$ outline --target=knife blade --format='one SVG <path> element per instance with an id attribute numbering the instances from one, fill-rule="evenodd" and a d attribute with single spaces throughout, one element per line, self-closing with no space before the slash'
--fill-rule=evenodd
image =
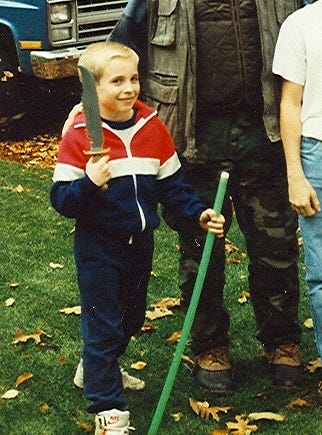
<path id="1" fill-rule="evenodd" d="M 81 74 L 82 90 L 82 104 L 86 119 L 86 128 L 87 134 L 91 141 L 91 151 L 84 151 L 84 153 L 92 156 L 94 162 L 99 160 L 103 154 L 109 153 L 109 150 L 103 148 L 104 140 L 99 105 L 95 82 L 93 75 L 87 68 L 82 65 L 78 65 Z M 102 187 L 103 191 L 107 189 L 107 184 Z"/>
<path id="2" fill-rule="evenodd" d="M 81 65 L 77 65 L 81 73 L 82 81 L 82 104 L 86 119 L 86 126 L 87 134 L 91 141 L 91 151 L 87 154 L 100 157 L 103 152 L 102 146 L 103 144 L 103 133 L 98 100 L 94 77 L 92 73 L 85 67 Z"/>

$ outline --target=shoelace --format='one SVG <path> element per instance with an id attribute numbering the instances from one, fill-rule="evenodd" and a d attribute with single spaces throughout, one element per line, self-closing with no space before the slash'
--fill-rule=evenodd
<path id="1" fill-rule="evenodd" d="M 209 359 L 213 362 L 217 362 L 221 364 L 226 364 L 227 362 L 227 351 L 224 349 L 217 348 L 215 352 L 211 353 L 209 353 Z"/>
<path id="2" fill-rule="evenodd" d="M 282 357 L 288 358 L 292 360 L 296 363 L 298 362 L 298 349 L 297 345 L 293 344 L 286 344 L 278 347 L 275 351 L 275 358 L 284 358 Z"/>

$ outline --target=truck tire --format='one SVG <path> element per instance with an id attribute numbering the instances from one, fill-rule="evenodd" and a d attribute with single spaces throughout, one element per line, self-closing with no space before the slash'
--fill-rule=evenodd
<path id="1" fill-rule="evenodd" d="M 17 63 L 12 59 L 6 50 L 2 47 L 0 47 L 0 128 L 2 128 L 9 124 L 12 118 L 21 116 L 23 111 L 24 101 L 23 95 L 24 91 L 24 87 L 22 75 L 19 71 Z"/>

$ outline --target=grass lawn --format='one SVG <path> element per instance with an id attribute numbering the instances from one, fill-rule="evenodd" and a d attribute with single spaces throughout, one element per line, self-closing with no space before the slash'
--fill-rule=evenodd
<path id="1" fill-rule="evenodd" d="M 10 390 L 17 390 L 19 395 L 10 399 L 0 399 L 0 435 L 72 435 L 94 433 L 93 417 L 86 412 L 86 401 L 72 381 L 81 351 L 80 315 L 60 313 L 61 308 L 78 306 L 79 301 L 73 256 L 73 221 L 60 217 L 50 206 L 48 196 L 52 172 L 46 169 L 30 168 L 11 162 L 0 161 L 0 397 Z M 257 434 L 322 435 L 321 409 L 316 404 L 315 388 L 320 376 L 319 371 L 305 374 L 305 384 L 301 390 L 292 391 L 274 388 L 268 376 L 268 370 L 260 353 L 260 345 L 254 337 L 256 330 L 251 304 L 237 302 L 247 288 L 247 256 L 238 256 L 239 263 L 227 261 L 226 301 L 231 315 L 231 352 L 236 368 L 237 388 L 235 394 L 227 397 L 217 397 L 198 388 L 193 382 L 191 361 L 182 361 L 158 433 L 164 435 L 208 435 L 226 427 L 226 422 L 236 422 L 235 416 L 267 411 L 282 414 L 286 418 L 281 422 L 262 420 L 250 423 L 257 425 Z M 148 322 L 157 326 L 154 332 L 141 334 L 133 339 L 121 363 L 130 373 L 145 379 L 146 387 L 144 391 L 126 393 L 131 411 L 131 422 L 136 428 L 135 435 L 147 435 L 149 427 L 165 381 L 176 345 L 166 340 L 172 333 L 181 329 L 184 318 L 179 309 L 175 308 L 172 316 Z M 177 282 L 177 265 L 178 257 L 176 234 L 163 225 L 156 231 L 156 247 L 153 270 L 149 289 L 148 306 L 162 298 L 179 296 Z M 232 407 L 227 413 L 219 413 L 220 421 L 200 419 L 189 407 L 189 397 L 208 402 L 211 407 Z M 303 326 L 302 351 L 306 363 L 317 358 L 312 329 Z M 304 279 L 304 266 L 300 262 L 301 293 L 300 320 L 302 324 L 310 315 Z M 231 243 L 244 252 L 244 241 L 235 222 L 228 236 Z M 25 342 L 12 343 L 19 329 L 26 335 L 33 335 Z M 148 363 L 143 371 L 137 372 L 130 365 L 138 360 Z M 299 397 L 307 401 L 290 409 L 286 406 Z M 20 384 L 19 375 L 25 375 L 26 380 Z M 193 358 L 187 347 L 185 354 Z M 237 254 L 226 255 L 228 260 Z M 173 415 L 181 416 L 177 422 Z M 37 345 L 35 338 L 42 340 Z M 11 297 L 13 304 L 7 302 Z"/>

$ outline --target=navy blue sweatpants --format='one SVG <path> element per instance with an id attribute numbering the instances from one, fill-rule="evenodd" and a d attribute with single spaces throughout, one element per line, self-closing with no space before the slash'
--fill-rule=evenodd
<path id="1" fill-rule="evenodd" d="M 119 368 L 118 357 L 123 354 L 131 337 L 140 330 L 145 318 L 147 288 L 151 271 L 153 251 L 153 232 L 144 232 L 133 236 L 131 240 L 115 235 L 90 235 L 78 234 L 76 229 L 75 246 L 75 256 L 77 268 L 78 283 L 80 291 L 82 312 L 81 317 L 81 325 L 83 342 L 84 388 L 85 397 L 91 401 L 87 411 L 95 413 L 113 408 L 122 409 L 127 405 L 122 393 L 122 380 Z"/>

